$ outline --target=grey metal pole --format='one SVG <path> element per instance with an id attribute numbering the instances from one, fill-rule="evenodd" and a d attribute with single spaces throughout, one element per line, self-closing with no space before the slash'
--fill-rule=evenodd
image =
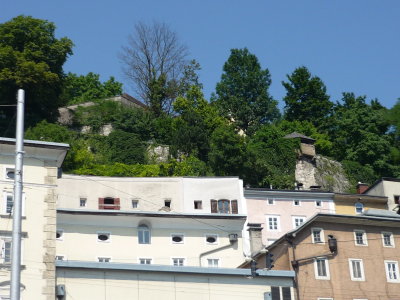
<path id="1" fill-rule="evenodd" d="M 24 114 L 25 94 L 24 90 L 20 89 L 18 90 L 17 105 L 17 115 L 16 138 L 15 176 L 14 181 L 14 198 L 12 211 L 13 215 L 12 247 L 11 258 L 11 300 L 20 300 L 20 293 L 21 251 L 21 231 L 22 199 L 22 191 L 23 187 L 22 180 L 24 145 Z"/>

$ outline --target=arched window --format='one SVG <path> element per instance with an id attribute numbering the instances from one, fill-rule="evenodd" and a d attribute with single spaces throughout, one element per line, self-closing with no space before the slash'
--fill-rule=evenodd
<path id="1" fill-rule="evenodd" d="M 355 205 L 355 211 L 358 215 L 359 214 L 363 213 L 364 209 L 364 205 L 362 203 L 358 202 L 356 202 Z"/>
<path id="2" fill-rule="evenodd" d="M 138 240 L 139 244 L 150 244 L 151 236 L 151 232 L 148 226 L 144 224 L 141 224 L 138 228 Z"/>

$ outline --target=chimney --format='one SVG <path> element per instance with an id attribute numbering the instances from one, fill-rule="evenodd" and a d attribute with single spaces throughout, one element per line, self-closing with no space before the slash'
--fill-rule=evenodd
<path id="1" fill-rule="evenodd" d="M 264 246 L 262 242 L 262 229 L 261 224 L 257 223 L 248 223 L 248 228 L 250 239 L 250 247 L 251 255 L 261 250 Z"/>
<path id="2" fill-rule="evenodd" d="M 369 187 L 369 185 L 364 183 L 359 182 L 356 187 L 357 191 L 357 194 L 363 194 Z"/>

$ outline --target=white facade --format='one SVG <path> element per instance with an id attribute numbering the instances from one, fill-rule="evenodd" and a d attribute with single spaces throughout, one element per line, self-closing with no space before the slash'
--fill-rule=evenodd
<path id="1" fill-rule="evenodd" d="M 386 178 L 384 177 L 375 183 L 363 193 L 370 195 L 380 196 L 384 196 L 388 197 L 388 210 L 394 210 L 398 208 L 400 199 L 400 179 L 396 178 Z"/>
<path id="2" fill-rule="evenodd" d="M 32 141 L 25 141 L 24 149 L 23 190 L 22 250 L 21 295 L 22 299 L 54 299 L 55 283 L 55 267 L 54 263 L 55 249 L 56 219 L 56 202 L 55 191 L 58 168 L 61 164 L 69 147 L 65 144 L 51 143 Z M 8 299 L 10 291 L 10 276 L 12 224 L 13 188 L 14 183 L 13 176 L 15 164 L 15 139 L 0 138 L 0 185 L 2 199 L 0 210 L 0 238 L 1 242 L 0 275 L 0 297 Z"/>

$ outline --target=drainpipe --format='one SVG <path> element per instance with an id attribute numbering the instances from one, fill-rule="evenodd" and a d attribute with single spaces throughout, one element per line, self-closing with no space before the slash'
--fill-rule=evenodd
<path id="1" fill-rule="evenodd" d="M 201 261 L 202 257 L 208 254 L 219 251 L 226 248 L 230 248 L 232 246 L 236 243 L 237 243 L 238 239 L 237 234 L 229 234 L 229 241 L 230 243 L 226 245 L 204 252 L 199 255 L 199 267 L 201 267 Z"/>

